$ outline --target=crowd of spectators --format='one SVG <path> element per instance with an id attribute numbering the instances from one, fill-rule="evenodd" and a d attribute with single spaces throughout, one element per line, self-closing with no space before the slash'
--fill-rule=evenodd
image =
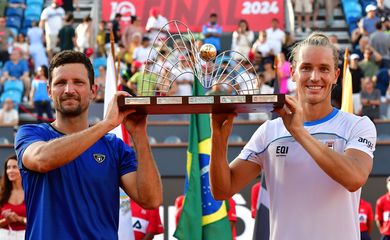
<path id="1" fill-rule="evenodd" d="M 113 31 L 117 53 L 122 63 L 121 79 L 124 89 L 134 94 L 143 95 L 151 94 L 140 87 L 143 74 L 154 81 L 143 82 L 144 88 L 149 89 L 155 87 L 152 82 L 162 82 L 160 86 L 167 86 L 166 80 L 176 78 L 173 84 L 167 84 L 170 88 L 167 94 L 174 95 L 191 95 L 194 78 L 193 74 L 180 74 L 173 71 L 164 71 L 164 69 L 172 69 L 164 59 L 165 55 L 169 54 L 169 49 L 159 43 L 168 37 L 169 25 L 160 32 L 158 31 L 171 20 L 163 16 L 158 8 L 151 8 L 145 27 L 137 16 L 131 16 L 130 21 L 124 25 L 120 23 L 122 16 L 118 12 L 112 20 L 97 22 L 89 16 L 85 16 L 80 24 L 75 23 L 73 13 L 74 9 L 69 9 L 63 0 L 54 0 L 42 11 L 40 21 L 32 23 L 32 27 L 27 30 L 26 36 L 22 33 L 15 34 L 6 27 L 6 17 L 0 17 L 0 54 L 1 74 L 0 83 L 1 103 L 11 100 L 16 110 L 19 104 L 28 104 L 35 109 L 38 121 L 48 121 L 52 119 L 50 104 L 42 104 L 36 97 L 37 91 L 45 80 L 42 73 L 55 53 L 68 49 L 84 52 L 93 62 L 98 90 L 97 102 L 104 102 L 104 89 L 107 54 L 110 50 L 110 31 Z M 279 19 L 273 19 L 270 27 L 257 32 L 252 31 L 246 19 L 239 20 L 236 30 L 231 35 L 231 50 L 240 53 L 231 55 L 232 60 L 239 61 L 245 58 L 249 59 L 250 64 L 244 61 L 243 65 L 252 64 L 257 74 L 254 86 L 262 89 L 258 92 L 268 93 L 273 91 L 274 83 L 278 78 L 280 93 L 294 94 L 294 83 L 290 77 L 289 49 L 296 42 L 294 36 L 317 29 L 318 10 L 323 7 L 326 12 L 325 25 L 331 28 L 334 24 L 333 15 L 334 1 L 316 0 L 312 6 L 307 1 L 293 0 L 297 21 L 296 33 L 291 33 L 281 30 Z M 382 0 L 378 0 L 376 5 L 369 5 L 365 8 L 366 14 L 358 23 L 359 27 L 351 33 L 352 46 L 349 65 L 353 80 L 354 110 L 355 114 L 367 114 L 373 119 L 386 119 L 390 117 L 388 107 L 390 100 L 390 89 L 388 89 L 390 74 L 390 32 L 389 9 Z M 212 43 L 219 53 L 223 51 L 221 41 L 226 41 L 226 35 L 216 13 L 210 13 L 209 21 L 203 24 L 201 33 L 197 34 L 196 45 L 200 46 L 205 43 Z M 183 61 L 183 56 L 177 56 L 176 68 L 187 73 L 192 71 L 187 61 Z M 228 91 L 219 85 L 219 89 L 209 89 L 211 93 Z M 338 46 L 337 35 L 331 35 L 332 42 Z M 92 26 L 98 24 L 98 30 L 94 37 Z M 378 103 L 375 89 L 379 89 L 380 95 Z M 335 94 L 335 106 L 338 107 L 337 94 Z M 48 96 L 42 96 L 46 103 Z M 273 65 L 278 58 L 277 67 Z M 302 16 L 306 20 L 302 24 Z M 373 85 L 373 92 L 369 89 Z M 255 114 L 254 119 L 260 116 Z M 151 49 L 157 49 L 154 53 Z"/>

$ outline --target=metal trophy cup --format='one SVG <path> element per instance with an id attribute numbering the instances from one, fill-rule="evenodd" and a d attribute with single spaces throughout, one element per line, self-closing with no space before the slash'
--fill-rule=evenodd
<path id="1" fill-rule="evenodd" d="M 167 23 L 159 32 L 157 36 L 153 41 L 153 46 L 144 65 L 142 83 L 137 85 L 137 97 L 119 97 L 118 104 L 121 109 L 131 108 L 142 114 L 181 114 L 208 113 L 213 112 L 218 113 L 237 112 L 235 113 L 269 112 L 276 108 L 281 108 L 284 103 L 284 94 L 260 94 L 259 80 L 253 66 L 246 57 L 236 51 L 225 51 L 218 55 L 215 47 L 211 44 L 199 44 L 190 30 L 184 23 L 175 20 Z M 199 82 L 192 85 L 200 83 L 208 95 L 200 96 L 192 96 L 191 91 L 187 96 L 175 95 L 175 89 L 179 88 L 180 82 L 182 78 L 192 79 Z"/>

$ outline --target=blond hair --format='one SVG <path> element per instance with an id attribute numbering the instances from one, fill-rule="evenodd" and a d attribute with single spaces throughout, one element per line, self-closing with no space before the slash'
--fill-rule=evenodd
<path id="1" fill-rule="evenodd" d="M 309 46 L 315 46 L 328 48 L 332 50 L 333 57 L 334 61 L 334 65 L 335 69 L 338 69 L 339 51 L 339 50 L 336 46 L 331 43 L 328 37 L 324 33 L 318 32 L 313 32 L 305 39 L 301 41 L 294 45 L 293 49 L 292 49 L 289 61 L 291 62 L 293 67 L 295 68 L 298 60 L 299 53 L 302 47 Z"/>

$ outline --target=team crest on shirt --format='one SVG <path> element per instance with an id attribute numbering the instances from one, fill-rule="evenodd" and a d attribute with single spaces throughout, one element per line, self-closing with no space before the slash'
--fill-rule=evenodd
<path id="1" fill-rule="evenodd" d="M 102 154 L 96 153 L 94 154 L 93 155 L 93 156 L 96 161 L 96 162 L 101 163 L 105 160 L 106 156 Z"/>

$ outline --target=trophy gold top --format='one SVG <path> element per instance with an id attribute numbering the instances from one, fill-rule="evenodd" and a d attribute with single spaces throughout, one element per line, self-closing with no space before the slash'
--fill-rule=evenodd
<path id="1" fill-rule="evenodd" d="M 214 60 L 217 54 L 217 51 L 214 45 L 210 44 L 203 44 L 200 49 L 199 51 L 200 57 L 203 60 L 207 62 Z"/>

